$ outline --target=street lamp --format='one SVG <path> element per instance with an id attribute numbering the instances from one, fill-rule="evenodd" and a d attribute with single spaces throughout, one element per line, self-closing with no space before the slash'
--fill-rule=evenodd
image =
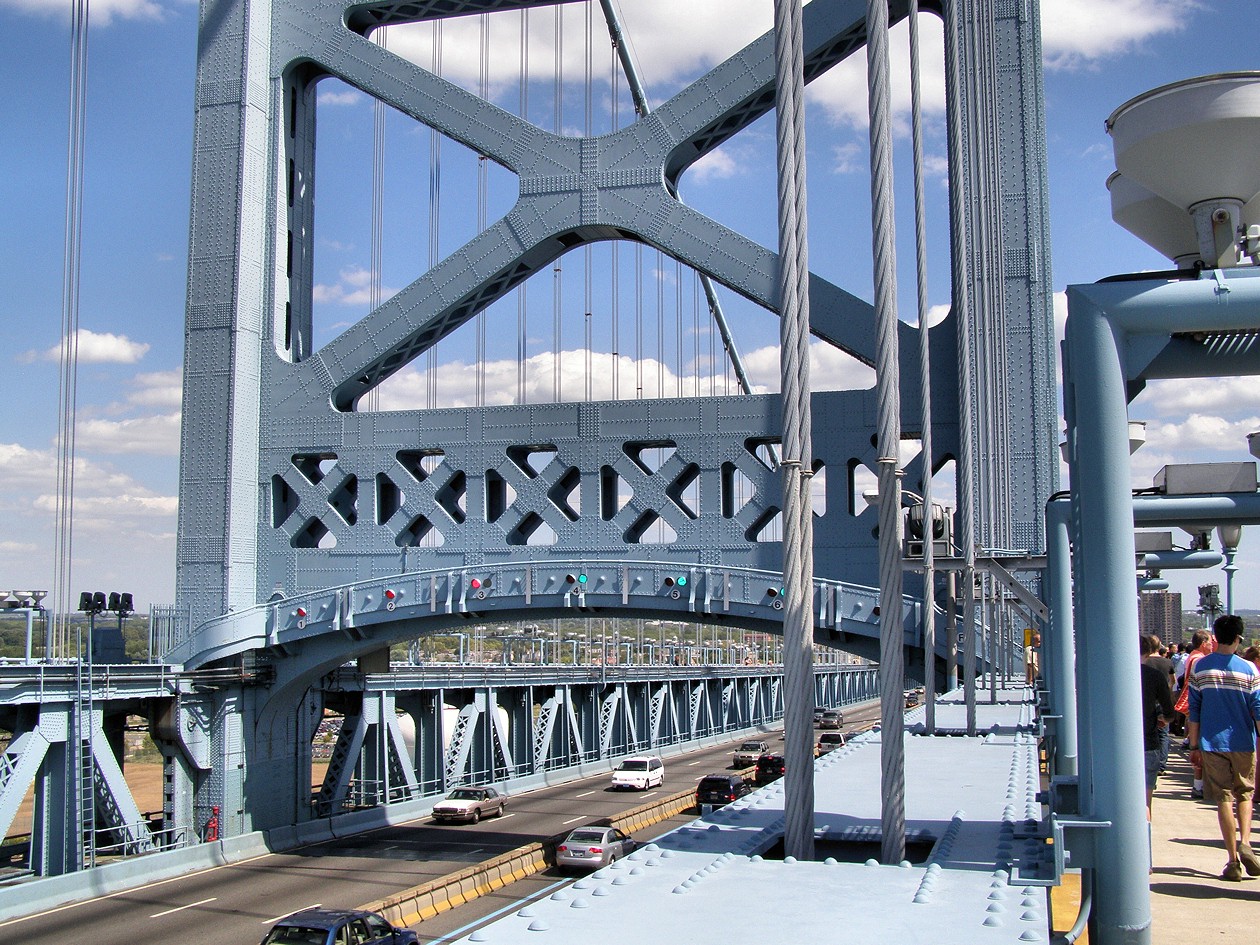
<path id="1" fill-rule="evenodd" d="M 1226 576 L 1226 613 L 1234 614 L 1232 590 L 1233 578 L 1237 568 L 1234 562 L 1236 552 L 1242 536 L 1242 526 L 1238 524 L 1218 524 L 1216 531 L 1221 544 L 1225 558 L 1225 563 L 1222 569 Z"/>

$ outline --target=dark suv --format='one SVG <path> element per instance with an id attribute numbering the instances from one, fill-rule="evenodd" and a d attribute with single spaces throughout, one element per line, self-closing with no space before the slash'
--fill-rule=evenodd
<path id="1" fill-rule="evenodd" d="M 723 774 L 712 774 L 701 779 L 697 787 L 696 798 L 697 805 L 721 806 L 751 793 L 751 788 L 739 775 Z"/>
<path id="2" fill-rule="evenodd" d="M 755 783 L 760 786 L 773 782 L 783 776 L 785 772 L 785 760 L 782 755 L 767 753 L 760 756 L 757 762 L 754 777 Z"/>

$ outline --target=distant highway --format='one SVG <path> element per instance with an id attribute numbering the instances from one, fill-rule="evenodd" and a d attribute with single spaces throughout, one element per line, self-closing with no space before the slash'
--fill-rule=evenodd
<path id="1" fill-rule="evenodd" d="M 36 945 L 62 945 L 69 941 L 89 940 L 95 945 L 126 945 L 162 941 L 194 941 L 202 945 L 255 945 L 277 918 L 317 904 L 330 908 L 353 907 L 391 894 L 598 818 L 611 816 L 663 796 L 688 789 L 705 774 L 729 768 L 736 740 L 667 759 L 664 785 L 648 792 L 612 792 L 605 775 L 510 796 L 507 815 L 467 826 L 434 825 L 427 818 L 180 877 L 0 924 L 0 940 Z M 486 897 L 479 910 L 476 902 L 423 923 L 425 937 L 441 936 L 501 907 L 500 897 Z M 877 704 L 846 710 L 846 731 L 867 727 L 878 718 Z M 511 887 L 501 893 L 514 900 L 528 891 Z M 540 877 L 543 884 L 557 882 L 559 875 Z M 770 735 L 771 747 L 781 734 Z M 662 824 L 659 833 L 673 826 Z"/>

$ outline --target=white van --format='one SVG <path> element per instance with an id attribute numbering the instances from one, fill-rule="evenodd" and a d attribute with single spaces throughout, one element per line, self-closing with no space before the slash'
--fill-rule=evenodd
<path id="1" fill-rule="evenodd" d="M 638 756 L 625 759 L 619 764 L 612 774 L 611 787 L 615 789 L 633 789 L 644 790 L 663 783 L 664 767 L 660 758 L 651 756 Z"/>

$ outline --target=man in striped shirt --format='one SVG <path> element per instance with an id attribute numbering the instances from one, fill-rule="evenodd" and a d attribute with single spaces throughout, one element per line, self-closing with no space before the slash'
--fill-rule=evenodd
<path id="1" fill-rule="evenodd" d="M 1191 669 L 1189 680 L 1188 738 L 1192 756 L 1201 755 L 1207 799 L 1217 802 L 1219 824 L 1229 860 L 1220 878 L 1233 882 L 1241 881 L 1244 866 L 1249 876 L 1260 876 L 1260 860 L 1250 846 L 1257 735 L 1260 731 L 1260 679 L 1253 665 L 1235 655 L 1244 629 L 1241 618 L 1231 614 L 1218 617 L 1212 628 L 1217 644 L 1216 651 L 1198 660 Z"/>

